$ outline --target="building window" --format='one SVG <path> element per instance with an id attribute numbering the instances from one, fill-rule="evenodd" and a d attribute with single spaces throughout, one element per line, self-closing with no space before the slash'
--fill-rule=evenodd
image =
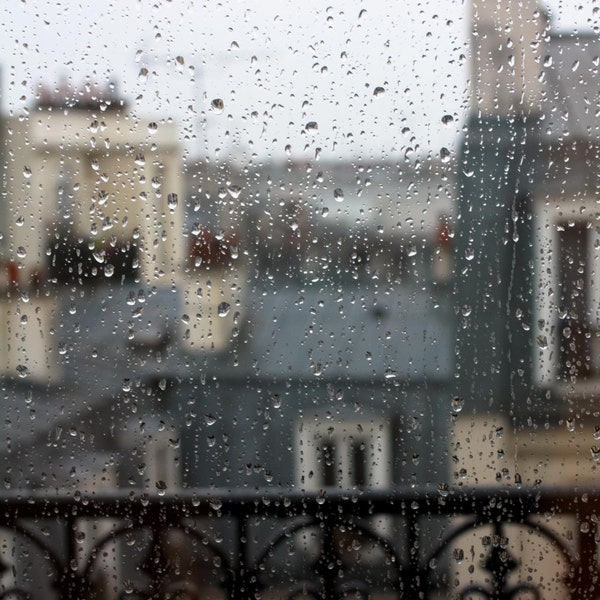
<path id="1" fill-rule="evenodd" d="M 586 222 L 560 224 L 558 228 L 559 252 L 559 310 L 557 330 L 560 354 L 560 377 L 566 380 L 586 378 L 592 374 L 592 366 L 590 362 L 590 339 L 591 329 L 589 319 L 589 295 L 590 273 L 589 264 L 590 230 Z"/>
<path id="2" fill-rule="evenodd" d="M 304 420 L 299 423 L 297 438 L 297 470 L 299 486 L 305 490 L 318 490 L 327 488 L 350 489 L 384 489 L 391 485 L 391 452 L 389 436 L 389 427 L 385 422 L 372 420 L 367 421 L 311 422 Z"/>
<path id="3" fill-rule="evenodd" d="M 560 201 L 550 207 L 548 202 L 537 214 L 540 234 L 537 243 L 538 296 L 535 300 L 537 315 L 536 343 L 534 347 L 539 384 L 550 386 L 560 382 L 582 386 L 600 373 L 600 361 L 596 359 L 597 319 L 597 308 L 600 304 L 600 283 L 595 275 L 595 265 L 600 257 L 600 230 L 589 219 L 581 218 L 585 211 L 586 201 L 574 202 Z"/>

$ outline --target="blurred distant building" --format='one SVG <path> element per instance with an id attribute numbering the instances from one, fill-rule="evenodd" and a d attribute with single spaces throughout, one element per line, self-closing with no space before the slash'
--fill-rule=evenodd
<path id="1" fill-rule="evenodd" d="M 180 270 L 183 253 L 180 237 L 183 209 L 178 203 L 182 195 L 181 150 L 176 127 L 170 122 L 157 124 L 132 115 L 112 84 L 103 90 L 88 85 L 77 91 L 63 86 L 52 92 L 42 86 L 37 103 L 24 115 L 4 119 L 3 171 L 0 228 L 2 239 L 0 247 L 1 331 L 0 369 L 8 374 L 20 373 L 44 381 L 59 378 L 56 342 L 51 333 L 56 327 L 57 295 L 67 286 L 76 286 L 83 293 L 105 280 L 138 282 L 145 286 L 173 285 Z"/>
<path id="2" fill-rule="evenodd" d="M 460 195 L 456 234 L 457 384 L 466 409 L 459 420 L 455 443 L 462 467 L 470 473 L 467 481 L 543 482 L 548 483 L 595 481 L 598 381 L 600 366 L 598 358 L 600 283 L 596 275 L 600 262 L 597 200 L 599 188 L 600 132 L 597 111 L 600 41 L 596 35 L 553 33 L 546 14 L 534 0 L 495 5 L 479 0 L 473 1 L 472 106 L 458 167 Z M 482 462 L 467 458 L 480 455 Z"/>

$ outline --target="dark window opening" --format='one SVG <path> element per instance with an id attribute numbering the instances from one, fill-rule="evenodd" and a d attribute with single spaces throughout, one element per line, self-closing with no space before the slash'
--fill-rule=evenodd
<path id="1" fill-rule="evenodd" d="M 560 292 L 559 303 L 561 308 L 559 318 L 558 331 L 560 343 L 561 377 L 568 380 L 585 379 L 593 373 L 590 361 L 590 329 L 588 319 L 588 301 L 589 269 L 587 251 L 589 244 L 590 233 L 586 223 L 568 223 L 559 228 L 559 284 Z"/>

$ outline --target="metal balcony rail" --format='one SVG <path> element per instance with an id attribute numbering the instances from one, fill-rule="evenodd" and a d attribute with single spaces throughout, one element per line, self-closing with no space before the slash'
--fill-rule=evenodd
<path id="1" fill-rule="evenodd" d="M 118 494 L 41 494 L 4 495 L 0 500 L 3 519 L 0 528 L 0 598 L 51 598 L 72 599 L 145 598 L 195 600 L 202 598 L 254 599 L 423 598 L 533 598 L 598 598 L 599 490 L 533 489 L 454 489 L 443 485 L 436 488 L 409 488 L 388 492 L 329 492 L 313 493 L 223 490 L 185 491 L 176 495 Z"/>

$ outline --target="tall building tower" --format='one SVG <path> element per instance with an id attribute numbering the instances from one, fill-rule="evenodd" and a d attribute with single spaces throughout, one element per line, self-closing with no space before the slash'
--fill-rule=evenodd
<path id="1" fill-rule="evenodd" d="M 499 2 L 472 0 L 471 97 L 470 114 L 459 160 L 459 208 L 457 218 L 456 258 L 457 360 L 458 391 L 468 408 L 511 412 L 515 405 L 526 401 L 531 373 L 531 354 L 528 347 L 532 322 L 532 268 L 530 190 L 535 178 L 535 161 L 540 141 L 539 131 L 544 89 L 540 77 L 543 67 L 544 39 L 548 26 L 546 17 L 534 0 Z"/>

